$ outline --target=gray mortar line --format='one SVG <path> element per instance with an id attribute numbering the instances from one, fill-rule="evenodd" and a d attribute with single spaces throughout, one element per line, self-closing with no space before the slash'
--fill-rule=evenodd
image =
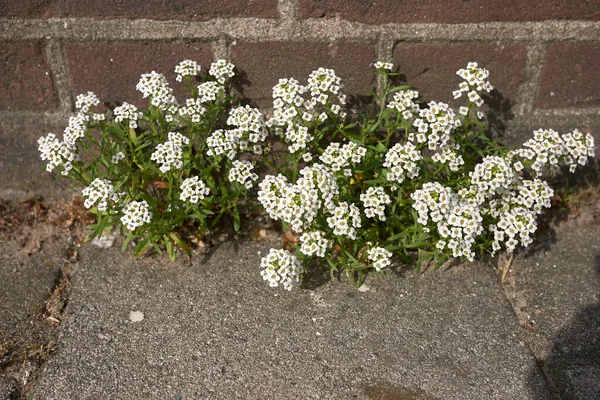
<path id="1" fill-rule="evenodd" d="M 294 22 L 299 20 L 299 5 L 298 0 L 278 0 L 278 4 L 277 6 L 281 21 L 285 23 L 289 23 Z"/>
<path id="2" fill-rule="evenodd" d="M 214 60 L 221 59 L 230 59 L 230 52 L 229 41 L 225 36 L 221 36 L 216 40 L 211 43 L 212 51 Z"/>
<path id="3" fill-rule="evenodd" d="M 373 41 L 383 32 L 394 41 L 480 41 L 538 43 L 553 41 L 597 41 L 600 36 L 600 22 L 580 21 L 508 22 L 495 22 L 464 24 L 449 24 L 425 23 L 370 25 L 337 19 L 311 19 L 300 21 L 290 19 L 295 12 L 295 0 L 280 0 L 280 9 L 282 20 L 247 18 L 215 19 L 203 22 L 181 21 L 129 20 L 104 20 L 64 18 L 43 20 L 9 19 L 0 19 L 0 39 L 34 39 L 51 38 L 86 41 L 103 40 L 153 40 L 198 39 L 213 40 L 224 34 L 236 39 L 263 40 L 343 40 Z"/>
<path id="4" fill-rule="evenodd" d="M 71 111 L 73 107 L 71 93 L 68 82 L 68 75 L 63 46 L 61 42 L 55 39 L 51 39 L 47 42 L 46 49 L 46 56 L 48 61 L 48 65 L 51 71 L 55 94 L 59 104 L 59 109 L 64 112 Z"/>
<path id="5" fill-rule="evenodd" d="M 72 112 L 62 111 L 36 112 L 36 111 L 4 111 L 0 111 L 0 119 L 4 125 L 15 130 L 26 127 L 34 128 L 38 128 L 41 126 L 67 126 L 68 118 L 72 116 Z M 44 136 L 47 132 L 43 132 Z"/>
<path id="6" fill-rule="evenodd" d="M 528 46 L 527 51 L 527 58 L 525 71 L 526 75 L 526 79 L 525 83 L 521 84 L 515 97 L 516 106 L 514 110 L 516 117 L 526 123 L 530 121 L 534 109 L 537 96 L 541 72 L 545 61 L 546 44 L 533 44 Z"/>

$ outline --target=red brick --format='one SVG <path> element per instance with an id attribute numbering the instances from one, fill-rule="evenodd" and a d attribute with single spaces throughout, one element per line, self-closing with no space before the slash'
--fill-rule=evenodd
<path id="1" fill-rule="evenodd" d="M 344 42 L 329 43 L 319 42 L 240 42 L 232 49 L 232 59 L 247 81 L 243 88 L 243 96 L 255 101 L 262 106 L 272 106 L 272 87 L 278 82 L 279 78 L 286 78 L 293 77 L 305 84 L 310 73 L 319 67 L 332 68 L 342 80 L 343 86 L 343 92 L 350 96 L 355 95 L 366 95 L 365 90 L 373 87 L 372 65 L 375 55 L 373 47 L 366 43 Z"/>
<path id="2" fill-rule="evenodd" d="M 490 81 L 504 100 L 498 107 L 506 107 L 513 102 L 519 86 L 525 80 L 526 50 L 522 45 L 514 44 L 504 46 L 491 44 L 458 43 L 444 44 L 411 44 L 401 43 L 395 46 L 394 57 L 394 65 L 402 75 L 403 80 L 415 87 L 426 101 L 431 100 L 449 102 L 453 100 L 452 91 L 456 90 L 462 79 L 455 74 L 457 70 L 465 67 L 469 61 L 475 61 L 490 71 Z"/>
<path id="3" fill-rule="evenodd" d="M 38 110 L 51 108 L 55 105 L 55 101 L 52 81 L 42 42 L 32 41 L 7 41 L 0 43 L 1 50 L 0 55 L 0 109 L 19 110 Z"/>
<path id="4" fill-rule="evenodd" d="M 300 0 L 300 15 L 302 19 L 338 17 L 343 19 L 371 24 L 394 23 L 426 23 L 430 22 L 447 23 L 460 23 L 502 21 L 537 21 L 558 19 L 563 20 L 600 20 L 600 1 L 559 1 L 537 0 L 383 0 L 374 1 L 354 0 Z"/>
<path id="5" fill-rule="evenodd" d="M 105 1 L 89 0 L 22 0 L 18 1 L 6 1 L 0 2 L 0 17 L 36 18 L 75 17 L 102 19 L 137 19 L 168 20 L 181 20 L 200 21 L 215 18 L 246 17 L 269 18 L 278 18 L 277 0 L 176 0 L 172 1 L 158 0 L 147 0 L 143 1 L 133 0 Z"/>
<path id="6" fill-rule="evenodd" d="M 71 92 L 75 95 L 89 91 L 96 93 L 100 98 L 102 102 L 119 103 L 125 101 L 140 106 L 148 103 L 142 100 L 142 94 L 134 89 L 142 74 L 154 71 L 159 72 L 166 76 L 171 84 L 178 99 L 182 102 L 185 98 L 189 97 L 189 93 L 183 84 L 175 81 L 174 66 L 184 59 L 191 59 L 200 63 L 203 71 L 207 71 L 213 58 L 210 45 L 202 43 L 136 43 L 70 43 L 65 45 L 70 80 Z"/>
<path id="7" fill-rule="evenodd" d="M 542 70 L 536 105 L 540 108 L 594 107 L 600 107 L 600 81 L 597 67 L 600 63 L 600 43 L 596 42 L 588 43 L 571 43 L 558 43 L 550 44 L 547 49 L 546 62 Z"/>

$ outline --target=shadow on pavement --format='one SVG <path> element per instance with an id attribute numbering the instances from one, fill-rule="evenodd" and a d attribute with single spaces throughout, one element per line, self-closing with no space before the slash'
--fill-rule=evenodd
<path id="1" fill-rule="evenodd" d="M 568 399 L 587 400 L 600 399 L 600 301 L 593 305 L 582 309 L 575 317 L 568 326 L 559 331 L 553 340 L 552 348 L 547 359 L 542 362 L 542 368 L 556 396 L 561 399 Z M 533 400 L 546 400 L 545 394 L 539 394 L 532 390 Z M 600 276 L 600 254 L 595 257 L 596 271 Z M 538 372 L 537 368 L 530 373 L 530 383 L 537 376 Z"/>

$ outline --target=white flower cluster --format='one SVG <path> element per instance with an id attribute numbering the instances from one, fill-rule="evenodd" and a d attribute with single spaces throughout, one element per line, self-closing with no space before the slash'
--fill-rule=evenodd
<path id="1" fill-rule="evenodd" d="M 569 165 L 570 172 L 576 172 L 577 164 L 584 166 L 588 163 L 588 158 L 595 158 L 595 147 L 593 135 L 589 134 L 585 135 L 576 129 L 572 132 L 561 136 L 564 144 L 562 161 L 567 165 Z"/>
<path id="2" fill-rule="evenodd" d="M 209 148 L 206 153 L 209 156 L 215 156 L 223 154 L 226 154 L 229 159 L 233 160 L 236 156 L 240 137 L 238 132 L 235 130 L 226 130 L 220 129 L 214 131 L 207 139 L 206 143 Z"/>
<path id="3" fill-rule="evenodd" d="M 366 148 L 359 146 L 354 142 L 350 142 L 342 146 L 340 142 L 332 142 L 319 157 L 322 162 L 330 167 L 332 171 L 339 171 L 344 168 L 350 166 L 350 162 L 356 164 L 360 163 L 363 157 L 366 153 Z M 351 176 L 351 169 L 346 169 L 343 173 L 347 176 Z"/>
<path id="4" fill-rule="evenodd" d="M 211 65 L 208 73 L 215 78 L 220 84 L 224 84 L 228 79 L 233 77 L 236 74 L 233 72 L 235 65 L 223 59 L 215 60 Z"/>
<path id="5" fill-rule="evenodd" d="M 239 138 L 238 143 L 240 151 L 245 151 L 249 148 L 254 154 L 263 154 L 264 150 L 264 142 L 267 137 L 263 116 L 259 110 L 247 105 L 243 107 L 238 107 L 230 110 L 229 116 L 227 120 L 227 125 L 235 126 Z"/>
<path id="6" fill-rule="evenodd" d="M 258 180 L 258 175 L 252 172 L 254 168 L 252 162 L 245 160 L 235 160 L 230 170 L 228 176 L 230 182 L 237 182 L 242 185 L 249 189 L 253 187 L 255 181 Z"/>
<path id="7" fill-rule="evenodd" d="M 89 209 L 95 205 L 99 211 L 106 211 L 109 201 L 118 201 L 120 197 L 117 193 L 114 192 L 114 186 L 109 180 L 96 178 L 87 187 L 82 190 L 82 194 L 85 199 L 84 206 Z"/>
<path id="8" fill-rule="evenodd" d="M 391 203 L 391 200 L 388 194 L 386 194 L 383 187 L 374 187 L 372 186 L 367 189 L 366 193 L 360 194 L 360 200 L 363 202 L 365 214 L 368 218 L 374 218 L 377 216 L 380 221 L 386 221 L 385 210 L 385 206 Z"/>
<path id="9" fill-rule="evenodd" d="M 63 135 L 63 139 L 66 145 L 74 150 L 78 140 L 84 137 L 87 129 L 87 124 L 90 119 L 89 115 L 79 113 L 74 116 L 71 116 L 69 119 L 68 125 L 65 129 Z"/>
<path id="10" fill-rule="evenodd" d="M 301 233 L 310 227 L 321 209 L 331 211 L 335 209 L 334 199 L 337 195 L 339 190 L 334 177 L 331 172 L 321 165 L 316 164 L 312 166 L 303 168 L 300 172 L 301 176 L 295 185 L 288 182 L 283 175 L 274 176 L 268 174 L 259 185 L 258 199 L 261 203 L 271 218 L 289 223 L 295 232 Z"/>
<path id="11" fill-rule="evenodd" d="M 190 139 L 177 132 L 169 132 L 167 141 L 162 144 L 158 144 L 151 156 L 151 160 L 161 164 L 159 168 L 162 173 L 166 173 L 172 169 L 177 169 L 181 168 L 183 164 L 182 157 L 182 149 L 184 144 L 187 145 L 190 143 Z"/>
<path id="12" fill-rule="evenodd" d="M 120 220 L 122 224 L 126 226 L 129 230 L 133 231 L 139 227 L 145 224 L 150 223 L 153 215 L 146 200 L 140 201 L 132 201 L 126 205 L 123 211 L 123 215 Z"/>
<path id="13" fill-rule="evenodd" d="M 347 236 L 351 239 L 356 240 L 357 228 L 361 228 L 361 218 L 359 209 L 353 204 L 349 204 L 346 202 L 340 202 L 332 211 L 331 216 L 327 218 L 327 222 L 335 235 L 342 235 Z"/>
<path id="14" fill-rule="evenodd" d="M 299 186 L 288 183 L 286 178 L 281 175 L 275 176 L 267 175 L 263 181 L 259 184 L 260 190 L 257 197 L 271 218 L 289 223 L 295 232 L 300 233 L 309 228 L 317 215 L 321 202 L 316 189 L 304 189 Z"/>
<path id="15" fill-rule="evenodd" d="M 335 206 L 334 202 L 339 194 L 339 189 L 334 175 L 328 168 L 320 164 L 316 163 L 308 167 L 304 167 L 300 172 L 301 177 L 298 179 L 297 184 L 301 189 L 310 190 L 317 189 L 320 200 L 319 206 L 329 211 L 333 210 Z"/>
<path id="16" fill-rule="evenodd" d="M 445 187 L 441 184 L 437 182 L 428 182 L 423 185 L 422 189 L 418 190 L 411 194 L 411 198 L 416 202 L 412 205 L 419 215 L 418 222 L 421 224 L 426 226 L 430 217 L 432 221 L 436 223 L 442 220 L 449 210 L 451 205 L 451 200 L 452 194 L 451 189 Z"/>
<path id="17" fill-rule="evenodd" d="M 112 156 L 111 159 L 111 163 L 114 164 L 118 164 L 121 160 L 125 159 L 125 155 L 124 152 L 120 151 Z"/>
<path id="18" fill-rule="evenodd" d="M 375 69 L 382 69 L 391 71 L 393 68 L 393 64 L 390 62 L 376 61 L 374 64 Z"/>
<path id="19" fill-rule="evenodd" d="M 420 109 L 419 105 L 415 102 L 419 95 L 418 91 L 412 90 L 401 90 L 403 91 L 396 92 L 393 97 L 393 101 L 388 103 L 387 107 L 396 111 L 397 112 L 402 114 L 403 118 L 407 120 L 418 114 Z"/>
<path id="20" fill-rule="evenodd" d="M 181 191 L 180 196 L 180 201 L 188 201 L 193 204 L 196 204 L 210 194 L 210 190 L 202 180 L 200 180 L 198 176 L 194 176 L 184 180 L 180 187 Z"/>
<path id="21" fill-rule="evenodd" d="M 493 252 L 499 251 L 501 247 L 500 243 L 504 242 L 507 253 L 511 254 L 519 243 L 526 248 L 533 240 L 530 235 L 537 230 L 536 213 L 530 210 L 520 207 L 509 208 L 499 215 L 498 222 L 494 225 L 490 225 L 489 229 L 494 235 L 494 240 L 492 247 Z"/>
<path id="22" fill-rule="evenodd" d="M 433 151 L 446 147 L 450 139 L 450 135 L 453 130 L 461 124 L 454 112 L 446 103 L 432 101 L 428 103 L 428 108 L 419 110 L 419 118 L 414 119 L 413 126 L 419 131 L 416 135 L 411 132 L 408 136 L 408 141 L 416 141 L 420 144 L 428 142 L 428 148 Z"/>
<path id="23" fill-rule="evenodd" d="M 133 129 L 138 127 L 137 121 L 143 117 L 143 113 L 138 111 L 136 106 L 128 103 L 124 102 L 121 106 L 117 107 L 112 111 L 115 117 L 115 122 L 121 122 L 125 120 L 129 120 L 129 127 Z"/>
<path id="24" fill-rule="evenodd" d="M 201 103 L 204 103 L 216 100 L 220 92 L 224 90 L 223 86 L 217 82 L 211 81 L 207 81 L 197 86 L 198 92 L 198 98 Z"/>
<path id="25" fill-rule="evenodd" d="M 458 171 L 463 164 L 464 166 L 464 160 L 462 156 L 458 154 L 456 150 L 447 147 L 440 152 L 433 154 L 432 159 L 435 162 L 446 164 L 447 163 L 451 171 Z"/>
<path id="26" fill-rule="evenodd" d="M 163 110 L 166 110 L 173 105 L 178 104 L 172 93 L 172 88 L 170 88 L 166 78 L 161 74 L 154 71 L 153 72 L 142 75 L 136 87 L 137 90 L 141 92 L 144 98 L 151 97 L 151 104 Z"/>
<path id="27" fill-rule="evenodd" d="M 270 249 L 269 254 L 261 259 L 261 275 L 265 281 L 268 281 L 270 287 L 276 287 L 281 284 L 286 290 L 291 290 L 294 284 L 300 281 L 300 276 L 304 270 L 299 260 L 292 254 L 289 251 L 281 249 Z"/>
<path id="28" fill-rule="evenodd" d="M 486 156 L 482 161 L 475 166 L 474 171 L 469 173 L 471 185 L 475 191 L 483 195 L 488 198 L 496 194 L 501 194 L 508 193 L 514 186 L 517 181 L 517 175 L 515 171 L 504 158 L 496 156 Z"/>
<path id="29" fill-rule="evenodd" d="M 62 167 L 61 174 L 66 176 L 73 167 L 73 162 L 81 160 L 75 149 L 70 147 L 66 143 L 59 141 L 53 133 L 49 133 L 46 137 L 40 137 L 37 142 L 38 144 L 38 150 L 41 154 L 41 159 L 47 161 L 46 170 L 48 172 L 52 172 L 57 167 Z"/>
<path id="30" fill-rule="evenodd" d="M 199 73 L 201 68 L 199 64 L 196 62 L 188 59 L 181 62 L 175 67 L 176 79 L 179 82 L 181 82 L 184 76 L 195 76 Z"/>
<path id="31" fill-rule="evenodd" d="M 425 184 L 423 188 L 414 192 L 411 196 L 415 202 L 412 207 L 419 213 L 418 222 L 426 226 L 429 219 L 436 224 L 438 232 L 442 238 L 437 242 L 436 247 L 441 250 L 447 247 L 451 250 L 454 257 L 466 257 L 469 261 L 473 261 L 475 254 L 472 247 L 477 237 L 483 232 L 482 217 L 479 208 L 459 196 L 437 182 Z M 425 232 L 430 230 L 426 227 Z"/>
<path id="32" fill-rule="evenodd" d="M 444 239 L 439 241 L 436 245 L 438 249 L 442 249 L 446 246 L 451 249 L 454 257 L 465 257 L 472 262 L 476 253 L 471 249 L 476 239 L 483 231 L 482 221 L 483 221 L 479 208 L 461 199 L 458 196 L 452 195 L 452 206 L 442 220 L 438 222 L 437 227 L 439 234 Z"/>
<path id="33" fill-rule="evenodd" d="M 512 253 L 518 243 L 526 248 L 532 241 L 531 235 L 537 230 L 537 215 L 541 214 L 542 210 L 551 206 L 551 198 L 554 192 L 545 181 L 536 179 L 521 181 L 513 192 L 504 195 L 499 199 L 490 200 L 489 211 L 490 215 L 496 219 L 497 223 L 489 226 L 489 230 L 494 234 L 494 241 L 491 246 L 494 253 L 501 248 L 501 243 L 504 243 L 508 253 Z"/>
<path id="34" fill-rule="evenodd" d="M 484 103 L 479 93 L 484 92 L 490 92 L 494 89 L 487 79 L 489 76 L 489 71 L 483 68 L 479 68 L 477 62 L 469 62 L 466 69 L 460 69 L 457 73 L 464 81 L 459 86 L 459 90 L 454 91 L 453 95 L 455 99 L 460 98 L 465 91 L 470 102 L 474 103 L 479 107 Z"/>
<path id="35" fill-rule="evenodd" d="M 300 237 L 300 241 L 301 245 L 299 250 L 303 254 L 307 256 L 311 256 L 315 255 L 318 257 L 325 257 L 326 250 L 330 249 L 333 244 L 333 240 L 326 239 L 324 232 L 320 231 L 314 231 L 303 233 Z"/>
<path id="36" fill-rule="evenodd" d="M 87 92 L 87 94 L 81 94 L 76 97 L 75 107 L 82 113 L 88 113 L 93 106 L 100 104 L 99 98 L 92 92 Z"/>
<path id="37" fill-rule="evenodd" d="M 392 253 L 386 249 L 381 247 L 373 247 L 367 251 L 367 258 L 372 262 L 372 266 L 378 273 L 382 269 L 390 265 L 391 261 Z"/>
<path id="38" fill-rule="evenodd" d="M 201 99 L 196 99 L 190 98 L 186 100 L 186 107 L 180 107 L 178 110 L 179 115 L 185 117 L 189 117 L 193 123 L 197 123 L 201 121 L 201 118 L 204 114 L 206 110 L 202 105 Z"/>
<path id="39" fill-rule="evenodd" d="M 387 175 L 387 180 L 393 182 L 402 183 L 406 176 L 412 179 L 419 175 L 420 169 L 419 165 L 416 163 L 422 160 L 421 154 L 412 142 L 408 142 L 404 145 L 398 143 L 388 150 L 385 156 L 384 168 L 389 168 Z"/>
<path id="40" fill-rule="evenodd" d="M 574 172 L 578 165 L 586 165 L 589 157 L 594 157 L 595 153 L 594 140 L 591 134 L 584 135 L 577 130 L 561 136 L 556 131 L 549 129 L 541 129 L 534 132 L 534 137 L 525 142 L 522 147 L 510 152 L 506 157 L 513 158 L 520 158 L 530 165 L 531 169 L 535 172 L 538 177 L 542 175 L 545 167 L 549 165 L 549 169 L 552 174 L 557 172 L 561 162 L 568 166 L 570 171 Z M 521 161 L 516 161 L 513 166 L 518 170 L 523 168 Z"/>

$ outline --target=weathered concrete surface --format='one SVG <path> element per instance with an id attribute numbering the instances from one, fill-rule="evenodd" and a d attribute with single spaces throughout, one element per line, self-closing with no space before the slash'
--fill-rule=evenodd
<path id="1" fill-rule="evenodd" d="M 566 399 L 600 399 L 600 221 L 595 221 L 590 212 L 559 226 L 552 238 L 540 238 L 537 242 L 539 248 L 527 257 L 517 258 L 514 264 L 516 293 L 520 304 L 520 310 L 531 322 L 533 329 L 530 335 L 530 341 L 533 351 L 542 362 L 550 383 L 557 394 Z M 545 398 L 537 395 L 536 399 L 541 400 Z M 537 369 L 533 375 L 537 379 Z"/>
<path id="2" fill-rule="evenodd" d="M 58 353 L 47 363 L 30 399 L 100 398 L 121 399 L 350 399 L 532 399 L 535 395 L 550 396 L 540 373 L 530 382 L 528 372 L 535 368 L 535 359 L 520 338 L 521 330 L 490 266 L 476 265 L 456 268 L 445 273 L 416 274 L 411 271 L 388 279 L 368 278 L 369 291 L 361 292 L 347 282 L 313 281 L 291 292 L 269 288 L 259 277 L 259 260 L 275 243 L 238 240 L 223 244 L 202 262 L 200 254 L 190 266 L 169 263 L 165 256 L 133 260 L 130 254 L 121 255 L 116 248 L 106 250 L 84 246 L 68 305 L 69 317 L 61 328 Z M 145 319 L 132 323 L 129 313 L 141 311 Z"/>

